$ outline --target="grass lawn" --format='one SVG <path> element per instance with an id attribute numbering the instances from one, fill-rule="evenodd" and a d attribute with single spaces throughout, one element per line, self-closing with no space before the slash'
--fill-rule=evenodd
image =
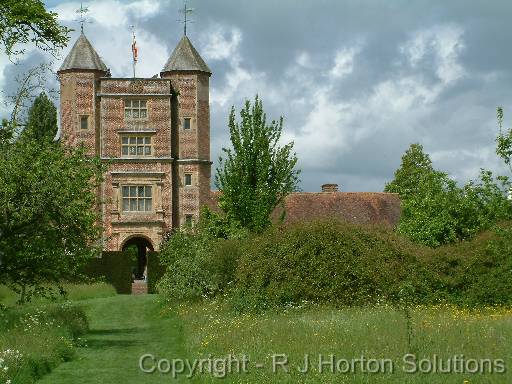
<path id="1" fill-rule="evenodd" d="M 170 382 L 171 378 L 167 375 L 145 374 L 138 369 L 138 361 L 140 356 L 146 353 L 153 353 L 166 358 L 185 357 L 183 334 L 180 323 L 172 313 L 161 314 L 162 308 L 155 295 L 134 296 L 128 295 L 119 295 L 111 297 L 82 301 L 88 315 L 91 329 L 90 333 L 86 336 L 87 346 L 78 349 L 77 358 L 70 362 L 62 364 L 37 383 L 59 384 L 104 383 L 102 384 L 159 383 Z"/>
<path id="2" fill-rule="evenodd" d="M 51 384 L 70 383 L 101 383 L 110 384 L 187 382 L 198 383 L 426 383 L 460 384 L 512 382 L 512 310 L 493 309 L 470 312 L 450 307 L 415 308 L 412 313 L 413 332 L 410 350 L 407 341 L 406 323 L 403 313 L 390 307 L 333 309 L 324 307 L 291 308 L 286 310 L 256 315 L 236 315 L 220 302 L 208 302 L 194 305 L 184 304 L 165 311 L 155 295 L 139 296 L 120 295 L 111 297 L 81 301 L 90 319 L 91 331 L 86 337 L 88 346 L 79 348 L 76 359 L 61 365 L 39 382 Z M 249 356 L 248 373 L 241 374 L 231 373 L 221 380 L 210 374 L 198 374 L 191 381 L 183 374 L 174 379 L 167 373 L 146 374 L 139 371 L 138 360 L 144 353 L 152 353 L 158 358 L 223 358 L 229 354 Z M 504 359 L 507 370 L 505 374 L 404 374 L 402 357 L 409 351 L 422 358 L 433 360 L 435 355 L 444 360 L 462 353 L 466 359 Z M 367 359 L 392 359 L 393 372 L 377 374 L 363 373 L 332 373 L 326 368 L 324 374 L 318 371 L 318 354 L 323 354 L 326 359 L 332 354 L 341 359 L 359 359 L 363 354 Z M 289 372 L 271 373 L 271 355 L 276 354 L 287 354 Z M 308 374 L 302 374 L 296 369 L 303 364 L 304 354 L 310 354 L 312 368 Z M 261 363 L 264 367 L 256 368 L 255 363 Z"/>
<path id="3" fill-rule="evenodd" d="M 99 282 L 98 283 L 86 284 L 63 284 L 63 287 L 67 293 L 67 297 L 63 297 L 58 295 L 56 299 L 60 302 L 68 300 L 74 301 L 95 298 L 108 297 L 116 295 L 116 291 L 110 284 Z M 19 295 L 3 285 L 0 285 L 0 303 L 5 305 L 14 306 L 19 299 Z M 30 304 L 42 304 L 50 302 L 50 300 L 44 298 L 34 297 L 30 302 Z"/>

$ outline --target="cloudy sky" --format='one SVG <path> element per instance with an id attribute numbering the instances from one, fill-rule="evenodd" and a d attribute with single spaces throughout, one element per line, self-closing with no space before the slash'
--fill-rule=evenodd
<path id="1" fill-rule="evenodd" d="M 229 143 L 226 121 L 231 106 L 240 107 L 244 100 L 258 93 L 270 118 L 285 117 L 284 140 L 294 140 L 302 176 L 301 188 L 305 191 L 317 191 L 324 182 L 339 183 L 343 191 L 381 191 L 399 165 L 401 156 L 411 143 L 419 142 L 432 157 L 435 167 L 448 173 L 461 183 L 477 177 L 480 167 L 503 173 L 507 172 L 494 152 L 497 129 L 495 110 L 498 105 L 505 106 L 505 122 L 512 124 L 512 55 L 509 49 L 509 38 L 512 34 L 512 1 L 446 1 L 282 0 L 278 1 L 190 0 L 188 5 L 196 9 L 187 34 L 213 72 L 210 91 L 211 99 L 212 159 L 215 165 L 220 149 Z M 182 35 L 178 9 L 183 6 L 182 0 L 101 0 L 88 2 L 90 23 L 84 25 L 86 34 L 114 76 L 131 76 L 130 25 L 135 25 L 139 50 L 138 76 L 150 77 L 159 72 Z M 0 88 L 8 91 L 14 87 L 12 75 L 45 59 L 39 52 L 29 51 L 18 66 L 14 66 L 4 57 L 0 58 Z M 62 23 L 79 31 L 76 11 L 81 3 L 74 1 L 46 0 L 47 6 L 58 13 Z M 58 67 L 77 37 L 76 31 L 71 34 L 70 45 L 54 65 Z"/>

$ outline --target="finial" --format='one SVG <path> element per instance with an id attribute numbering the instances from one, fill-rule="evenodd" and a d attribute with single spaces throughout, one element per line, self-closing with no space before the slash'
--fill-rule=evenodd
<path id="1" fill-rule="evenodd" d="M 184 16 L 183 20 L 179 20 L 184 24 L 184 36 L 188 35 L 187 34 L 187 23 L 191 23 L 192 21 L 187 18 L 188 14 L 190 14 L 195 10 L 192 8 L 188 8 L 187 5 L 187 0 L 184 0 L 184 7 L 180 11 Z"/>
<path id="2" fill-rule="evenodd" d="M 79 14 L 79 17 L 77 21 L 79 21 L 81 26 L 81 32 L 83 35 L 84 29 L 84 23 L 87 22 L 85 15 L 89 11 L 88 7 L 84 7 L 82 1 L 80 4 L 80 8 L 75 12 Z"/>

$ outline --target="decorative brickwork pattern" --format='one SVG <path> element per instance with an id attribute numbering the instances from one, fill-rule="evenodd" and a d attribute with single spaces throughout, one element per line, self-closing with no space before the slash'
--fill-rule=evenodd
<path id="1" fill-rule="evenodd" d="M 143 237 L 150 241 L 154 249 L 158 250 L 163 236 L 172 229 L 173 223 L 184 224 L 186 215 L 191 215 L 197 221 L 201 205 L 209 196 L 210 188 L 208 77 L 196 74 L 171 74 L 167 79 L 121 79 L 101 77 L 99 73 L 73 71 L 60 73 L 61 89 L 61 118 L 63 137 L 67 145 L 75 146 L 82 142 L 88 147 L 88 154 L 99 156 L 109 165 L 99 194 L 104 231 L 104 249 L 110 251 L 121 250 L 126 242 L 134 237 Z M 122 187 L 141 186 L 151 187 L 151 211 L 123 211 L 122 196 Z M 151 136 L 151 154 L 147 156 L 122 154 L 121 142 L 123 135 Z M 142 118 L 128 118 L 125 113 L 125 100 L 143 100 L 148 113 Z M 79 118 L 82 114 L 90 116 L 90 125 L 86 132 L 79 130 Z M 182 126 L 183 117 L 191 117 L 191 128 L 185 131 Z M 184 186 L 185 173 L 192 175 L 192 186 Z M 177 192 L 173 197 L 173 180 L 178 180 Z M 173 221 L 173 211 L 179 216 Z M 177 116 L 172 116 L 173 111 L 177 111 Z M 202 99 L 198 103 L 198 94 Z M 173 140 L 179 141 L 174 146 Z"/>

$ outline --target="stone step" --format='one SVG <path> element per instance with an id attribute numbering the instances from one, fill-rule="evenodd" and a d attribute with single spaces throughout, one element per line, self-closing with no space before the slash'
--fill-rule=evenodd
<path id="1" fill-rule="evenodd" d="M 147 284 L 145 281 L 141 280 L 134 280 L 136 281 L 132 282 L 132 294 L 136 295 L 139 294 L 147 294 L 148 292 Z"/>

